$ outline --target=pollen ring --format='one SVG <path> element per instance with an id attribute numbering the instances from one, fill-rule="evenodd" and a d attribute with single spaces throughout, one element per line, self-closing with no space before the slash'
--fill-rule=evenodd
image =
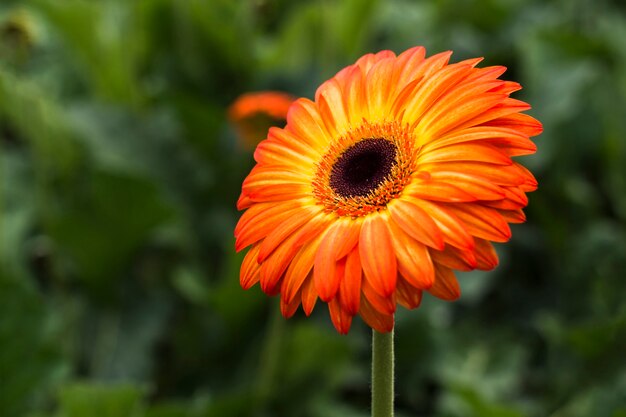
<path id="1" fill-rule="evenodd" d="M 329 149 L 318 165 L 313 184 L 313 192 L 318 203 L 324 206 L 326 211 L 342 216 L 359 217 L 385 208 L 390 200 L 399 196 L 414 170 L 414 143 L 413 136 L 408 127 L 403 127 L 397 123 L 373 124 L 365 123 L 332 143 Z"/>

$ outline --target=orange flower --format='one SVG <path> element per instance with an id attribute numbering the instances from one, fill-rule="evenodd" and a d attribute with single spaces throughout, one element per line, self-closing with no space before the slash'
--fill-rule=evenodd
<path id="1" fill-rule="evenodd" d="M 540 122 L 522 113 L 531 106 L 508 96 L 522 87 L 517 83 L 497 79 L 506 69 L 500 66 L 476 68 L 481 59 L 471 59 L 449 65 L 450 51 L 426 58 L 423 47 L 415 47 L 397 56 L 389 51 L 366 55 L 320 86 L 313 101 L 301 97 L 290 107 L 285 128 L 272 128 L 255 152 L 256 165 L 243 183 L 238 209 L 246 209 L 235 230 L 237 251 L 250 247 L 241 267 L 240 284 L 246 289 L 259 282 L 264 293 L 281 296 L 281 311 L 286 318 L 292 316 L 300 304 L 309 316 L 318 298 L 327 303 L 334 326 L 341 333 L 348 333 L 353 317 L 358 313 L 367 324 L 381 333 L 392 330 L 397 303 L 411 310 L 419 305 L 424 291 L 444 300 L 456 300 L 461 292 L 453 270 L 493 269 L 499 262 L 491 242 L 507 242 L 512 235 L 508 224 L 525 222 L 526 192 L 536 190 L 537 182 L 529 171 L 510 158 L 535 152 L 536 147 L 528 138 L 543 131 Z"/>
<path id="2" fill-rule="evenodd" d="M 228 111 L 229 118 L 236 128 L 238 133 L 242 140 L 245 147 L 254 148 L 261 140 L 265 139 L 268 129 L 273 126 L 284 125 L 288 109 L 293 102 L 295 98 L 285 93 L 272 91 L 261 91 L 263 92 L 247 93 L 239 96 L 231 106 Z"/>

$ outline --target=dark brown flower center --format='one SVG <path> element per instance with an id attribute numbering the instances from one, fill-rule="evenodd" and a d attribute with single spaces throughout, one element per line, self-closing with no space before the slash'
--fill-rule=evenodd
<path id="1" fill-rule="evenodd" d="M 345 150 L 333 164 L 329 180 L 330 187 L 340 196 L 345 197 L 365 196 L 373 191 L 388 177 L 396 163 L 396 145 L 384 138 L 368 138 L 360 141 Z"/>

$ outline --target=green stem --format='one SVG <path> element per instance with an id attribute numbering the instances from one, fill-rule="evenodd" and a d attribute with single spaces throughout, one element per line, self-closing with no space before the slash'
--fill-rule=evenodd
<path id="1" fill-rule="evenodd" d="M 393 343 L 394 331 L 387 333 L 379 333 L 373 329 L 372 339 L 372 417 L 393 417 L 394 413 L 393 405 L 394 397 L 394 348 Z"/>
<path id="2" fill-rule="evenodd" d="M 285 328 L 285 321 L 280 312 L 278 306 L 272 304 L 273 309 L 271 318 L 266 332 L 264 345 L 261 352 L 260 363 L 257 376 L 256 393 L 256 408 L 263 408 L 267 402 L 275 391 L 276 375 L 279 369 L 280 363 L 280 358 L 283 342 L 283 336 Z"/>

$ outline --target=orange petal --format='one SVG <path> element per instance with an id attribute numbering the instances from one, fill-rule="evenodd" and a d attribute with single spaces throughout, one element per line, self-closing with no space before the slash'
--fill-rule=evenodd
<path id="1" fill-rule="evenodd" d="M 531 172 L 525 167 L 518 163 L 514 163 L 514 165 L 518 170 L 524 178 L 524 182 L 520 185 L 520 189 L 525 192 L 531 192 L 536 190 L 538 184 L 537 181 Z"/>
<path id="2" fill-rule="evenodd" d="M 500 210 L 517 210 L 525 207 L 526 205 L 506 198 L 501 200 L 486 201 L 482 202 L 483 205 L 494 208 Z"/>
<path id="3" fill-rule="evenodd" d="M 312 273 L 309 273 L 308 277 L 304 282 L 302 288 L 302 305 L 306 316 L 310 316 L 316 303 L 318 296 Z"/>
<path id="4" fill-rule="evenodd" d="M 396 60 L 396 69 L 397 73 L 394 78 L 396 79 L 400 89 L 416 79 L 416 70 L 424 61 L 426 51 L 424 47 L 419 46 L 407 50 L 399 55 Z"/>
<path id="5" fill-rule="evenodd" d="M 394 73 L 393 71 L 394 67 L 395 57 L 381 60 L 374 64 L 371 69 L 367 72 L 366 80 L 364 84 L 365 88 L 365 92 L 366 102 L 369 108 L 368 121 L 373 122 L 377 122 L 385 119 L 388 115 L 391 102 L 390 97 L 394 96 L 395 83 L 393 79 Z"/>
<path id="6" fill-rule="evenodd" d="M 396 311 L 396 306 L 395 293 L 391 295 L 386 297 L 381 295 L 373 288 L 372 283 L 368 279 L 366 275 L 362 282 L 362 292 L 373 307 L 380 312 L 384 314 L 392 314 Z"/>
<path id="7" fill-rule="evenodd" d="M 426 289 L 431 287 L 434 281 L 434 269 L 428 249 L 421 243 L 412 238 L 393 222 L 389 222 L 388 226 L 390 230 L 394 249 L 396 254 L 398 265 L 398 271 L 413 287 L 421 289 Z"/>
<path id="8" fill-rule="evenodd" d="M 521 156 L 526 155 L 533 154 L 537 151 L 537 147 L 528 137 L 524 136 L 517 137 L 503 137 L 499 138 L 491 139 L 486 142 L 494 145 L 503 150 L 507 155 L 512 156 Z"/>
<path id="9" fill-rule="evenodd" d="M 324 243 L 327 247 L 327 253 L 333 255 L 335 260 L 337 260 L 348 255 L 357 244 L 359 240 L 362 219 L 355 219 L 348 217 L 343 217 L 335 220 L 326 233 L 324 239 Z"/>
<path id="10" fill-rule="evenodd" d="M 498 186 L 482 178 L 463 173 L 451 171 L 436 171 L 431 173 L 431 178 L 436 181 L 453 185 L 463 190 L 475 199 L 484 200 L 497 200 L 505 197 L 504 191 Z"/>
<path id="11" fill-rule="evenodd" d="M 280 289 L 280 281 L 288 266 L 299 249 L 297 245 L 294 244 L 298 236 L 294 233 L 282 243 L 261 265 L 260 276 L 261 274 L 260 281 L 261 288 L 267 295 L 276 295 Z"/>
<path id="12" fill-rule="evenodd" d="M 281 288 L 281 293 L 283 298 L 287 303 L 291 302 L 301 288 L 306 279 L 313 268 L 315 256 L 321 241 L 322 234 L 315 239 L 305 244 L 298 252 L 288 267 Z"/>
<path id="13" fill-rule="evenodd" d="M 335 298 L 328 303 L 329 311 L 332 322 L 337 331 L 341 334 L 347 334 L 351 326 L 352 319 L 352 315 L 343 310 L 337 298 Z"/>
<path id="14" fill-rule="evenodd" d="M 509 166 L 505 166 L 497 164 L 491 164 L 482 162 L 464 161 L 453 161 L 449 162 L 444 161 L 420 165 L 421 169 L 432 174 L 439 172 L 452 172 L 463 173 L 470 176 L 483 179 L 496 185 L 517 186 L 521 185 L 526 181 L 523 175 L 517 168 L 515 164 Z"/>
<path id="15" fill-rule="evenodd" d="M 423 200 L 415 200 L 415 203 L 419 205 L 433 220 L 441 231 L 445 242 L 462 249 L 473 250 L 474 244 L 473 238 L 466 228 L 463 222 L 454 214 L 448 209 L 450 205 L 443 203 L 433 203 Z"/>
<path id="16" fill-rule="evenodd" d="M 477 264 L 477 268 L 481 270 L 492 270 L 497 266 L 499 262 L 497 254 L 493 246 L 489 241 L 482 239 L 475 239 L 476 244 L 475 253 Z"/>
<path id="17" fill-rule="evenodd" d="M 319 149 L 323 149 L 326 144 L 330 141 L 328 134 L 324 127 L 324 123 L 323 119 L 319 113 L 316 104 L 310 100 L 305 98 L 300 98 L 293 103 L 289 109 L 287 116 L 287 130 L 294 132 L 299 141 L 304 142 L 311 148 Z"/>
<path id="18" fill-rule="evenodd" d="M 248 192 L 247 197 L 253 202 L 274 202 L 295 199 L 299 199 L 310 195 L 310 186 L 305 184 L 286 183 L 284 184 L 277 184 L 256 188 Z"/>
<path id="19" fill-rule="evenodd" d="M 432 74 L 429 78 L 424 77 L 422 82 L 416 87 L 413 93 L 404 104 L 405 112 L 403 121 L 409 124 L 413 124 L 421 120 L 430 107 L 448 90 L 452 88 L 463 78 L 464 78 L 471 69 L 469 65 L 464 65 L 452 64 Z"/>
<path id="20" fill-rule="evenodd" d="M 259 263 L 263 262 L 285 239 L 293 234 L 305 224 L 318 214 L 321 210 L 315 206 L 302 208 L 298 213 L 298 216 L 294 216 L 277 225 L 265 238 L 261 243 L 258 259 Z"/>
<path id="21" fill-rule="evenodd" d="M 405 193 L 413 197 L 418 198 L 435 201 L 450 202 L 466 202 L 477 201 L 476 197 L 457 186 L 444 181 L 437 181 L 432 179 L 420 180 L 415 179 L 411 185 L 405 188 Z"/>
<path id="22" fill-rule="evenodd" d="M 236 206 L 237 210 L 243 210 L 248 208 L 252 206 L 254 203 L 247 193 L 242 192 L 239 197 L 236 203 Z"/>
<path id="23" fill-rule="evenodd" d="M 363 85 L 364 76 L 362 70 L 359 66 L 353 66 L 347 75 L 343 98 L 348 118 L 351 124 L 356 124 L 361 122 L 368 113 L 368 109 L 364 108 L 365 100 L 365 91 Z"/>
<path id="24" fill-rule="evenodd" d="M 260 277 L 260 266 L 257 261 L 258 253 L 259 249 L 259 245 L 254 245 L 248 252 L 245 256 L 241 266 L 240 273 L 240 283 L 242 288 L 246 290 L 250 288 L 259 281 Z"/>
<path id="25" fill-rule="evenodd" d="M 508 224 L 497 210 L 482 205 L 468 203 L 470 204 L 460 204 L 448 205 L 447 209 L 459 218 L 463 223 L 466 230 L 474 236 L 492 241 L 505 242 L 509 240 L 511 236 L 511 231 Z"/>
<path id="26" fill-rule="evenodd" d="M 361 303 L 361 307 L 359 313 L 363 320 L 372 328 L 377 331 L 381 333 L 388 333 L 393 329 L 394 325 L 394 316 L 390 315 L 382 314 L 371 305 L 364 296 L 362 296 Z"/>
<path id="27" fill-rule="evenodd" d="M 339 288 L 340 283 L 344 276 L 345 262 L 345 258 L 338 261 L 335 260 L 334 252 L 332 252 L 332 245 L 324 238 L 321 243 L 316 254 L 313 272 L 314 280 L 319 296 L 323 301 L 327 302 L 334 298 Z"/>
<path id="28" fill-rule="evenodd" d="M 336 79 L 331 79 L 320 87 L 320 91 L 318 99 L 316 99 L 322 119 L 331 137 L 341 137 L 349 128 L 349 121 L 343 99 L 343 95 L 341 90 L 341 86 Z"/>
<path id="29" fill-rule="evenodd" d="M 497 93 L 490 93 L 476 94 L 476 92 L 464 91 L 463 96 L 459 88 L 459 92 L 455 91 L 432 106 L 423 116 L 416 127 L 416 135 L 419 137 L 423 136 L 435 138 L 455 128 L 463 126 L 465 122 L 469 121 L 500 104 L 507 98 L 507 94 Z"/>
<path id="30" fill-rule="evenodd" d="M 543 130 L 542 124 L 533 117 L 526 114 L 518 113 L 511 114 L 508 114 L 483 123 L 486 126 L 494 126 L 505 127 L 514 130 L 531 137 L 541 134 Z"/>
<path id="31" fill-rule="evenodd" d="M 436 276 L 434 284 L 428 291 L 432 296 L 448 301 L 454 301 L 460 297 L 460 287 L 456 278 L 452 270 L 444 266 L 436 265 Z"/>
<path id="32" fill-rule="evenodd" d="M 426 211 L 420 208 L 415 199 L 404 196 L 402 198 L 394 200 L 388 204 L 388 209 L 394 222 L 409 235 L 415 239 L 431 247 L 439 249 L 443 249 L 444 245 L 443 235 L 433 220 Z"/>
<path id="33" fill-rule="evenodd" d="M 381 60 L 388 58 L 392 58 L 395 57 L 395 52 L 388 50 L 378 51 L 375 55 L 371 53 L 365 55 L 357 60 L 356 65 L 362 68 L 365 73 L 369 71 L 371 67 Z"/>
<path id="34" fill-rule="evenodd" d="M 297 151 L 290 147 L 276 140 L 264 140 L 259 143 L 254 153 L 254 160 L 261 165 L 276 165 L 288 167 L 294 167 L 313 166 L 315 162 L 313 158 L 310 156 Z"/>
<path id="35" fill-rule="evenodd" d="M 477 267 L 477 261 L 474 252 L 467 250 L 463 250 L 456 248 L 453 246 L 447 246 L 443 251 L 431 250 L 430 253 L 432 260 L 435 264 L 440 264 L 449 268 L 461 271 L 471 271 Z"/>
<path id="36" fill-rule="evenodd" d="M 284 222 L 293 217 L 303 209 L 302 202 L 298 201 L 293 201 L 277 204 L 256 204 L 249 208 L 242 216 L 236 227 L 235 232 L 236 241 L 235 246 L 236 251 L 240 251 L 244 248 L 263 239 L 274 229 Z"/>
<path id="37" fill-rule="evenodd" d="M 420 165 L 435 162 L 469 161 L 474 162 L 481 162 L 502 165 L 512 165 L 513 163 L 510 157 L 493 145 L 482 143 L 466 143 L 451 145 L 433 151 L 421 153 L 416 160 Z"/>
<path id="38" fill-rule="evenodd" d="M 400 276 L 397 283 L 397 291 L 396 289 L 397 300 L 399 304 L 408 309 L 413 309 L 417 308 L 420 304 L 422 299 L 422 290 L 416 288 L 411 285 L 401 276 Z"/>
<path id="39" fill-rule="evenodd" d="M 271 186 L 287 184 L 299 184 L 304 185 L 310 182 L 309 178 L 301 172 L 290 171 L 273 166 L 268 166 L 256 165 L 245 179 L 242 186 L 242 191 L 252 192 L 260 188 Z"/>
<path id="40" fill-rule="evenodd" d="M 358 247 L 356 247 L 347 255 L 346 260 L 344 277 L 340 284 L 338 297 L 342 308 L 344 310 L 349 314 L 353 315 L 357 314 L 360 305 L 362 278 L 362 270 Z"/>
<path id="41" fill-rule="evenodd" d="M 434 74 L 446 66 L 448 63 L 452 54 L 452 51 L 446 51 L 433 55 L 423 60 L 414 70 L 412 76 L 413 78 L 417 78 L 424 75 L 424 78 L 430 78 Z"/>
<path id="42" fill-rule="evenodd" d="M 466 121 L 462 124 L 457 126 L 457 129 L 461 129 L 472 126 L 480 125 L 484 125 L 494 120 L 530 109 L 530 105 L 524 102 L 510 98 L 506 98 L 502 103 L 498 104 L 487 110 L 477 114 L 474 118 Z M 496 124 L 500 127 L 504 125 Z"/>
<path id="43" fill-rule="evenodd" d="M 275 142 L 295 153 L 314 161 L 319 158 L 321 150 L 314 146 L 312 146 L 305 141 L 300 139 L 297 133 L 296 133 L 291 129 L 282 129 L 284 128 L 271 127 L 268 133 L 267 142 Z M 255 151 L 255 160 L 260 163 L 263 157 L 256 159 L 258 155 Z M 260 143 L 266 143 L 264 141 Z"/>
<path id="44" fill-rule="evenodd" d="M 463 81 L 468 82 L 476 83 L 493 80 L 497 79 L 498 77 L 506 72 L 507 68 L 503 66 L 488 66 L 490 67 L 475 68 L 474 71 Z"/>
<path id="45" fill-rule="evenodd" d="M 375 290 L 384 297 L 390 296 L 395 290 L 395 286 L 397 275 L 397 264 L 396 259 L 388 229 L 385 223 L 390 220 L 385 213 L 378 213 L 366 217 L 363 222 L 358 245 L 362 267 L 365 275 Z"/>
<path id="46" fill-rule="evenodd" d="M 521 209 L 517 209 L 515 210 L 498 210 L 498 211 L 502 216 L 505 221 L 509 223 L 523 223 L 526 221 L 526 217 L 524 213 Z"/>
<path id="47" fill-rule="evenodd" d="M 506 140 L 512 143 L 525 143 L 529 142 L 534 146 L 529 140 L 527 135 L 508 128 L 491 126 L 475 126 L 460 130 L 455 130 L 424 145 L 422 151 L 429 151 L 451 145 L 470 142 L 483 141 L 495 141 L 499 139 Z"/>
<path id="48" fill-rule="evenodd" d="M 285 298 L 281 296 L 280 303 L 281 313 L 285 319 L 289 318 L 293 316 L 297 310 L 297 309 L 300 304 L 301 299 L 300 292 L 288 302 Z"/>

